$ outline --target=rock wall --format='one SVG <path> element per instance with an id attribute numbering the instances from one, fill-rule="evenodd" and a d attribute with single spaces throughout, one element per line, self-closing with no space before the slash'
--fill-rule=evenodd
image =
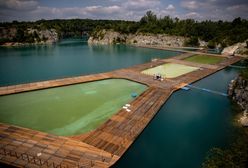
<path id="1" fill-rule="evenodd" d="M 183 47 L 183 45 L 185 41 L 187 38 L 179 36 L 171 36 L 160 34 L 156 35 L 150 34 L 122 34 L 117 32 L 111 31 L 102 30 L 96 33 L 92 33 L 94 34 L 89 38 L 88 43 L 91 44 L 109 44 L 122 43 L 138 45 L 155 45 L 169 47 Z"/>
<path id="2" fill-rule="evenodd" d="M 41 43 L 53 43 L 58 41 L 59 39 L 58 34 L 55 29 L 43 30 L 32 29 L 28 29 L 28 33 L 32 33 L 37 32 L 38 35 L 40 39 L 42 39 Z"/>
<path id="3" fill-rule="evenodd" d="M 101 30 L 102 31 L 95 32 L 92 34 L 88 40 L 88 43 L 91 44 L 100 44 L 104 45 L 117 43 L 120 42 L 126 42 L 127 35 L 125 34 L 120 34 L 119 32 L 115 32 L 111 31 Z"/>
<path id="4" fill-rule="evenodd" d="M 0 39 L 13 39 L 16 35 L 17 29 L 15 28 L 0 28 Z"/>
<path id="5" fill-rule="evenodd" d="M 33 39 L 33 43 L 32 41 L 31 44 L 48 44 L 56 42 L 60 39 L 59 38 L 58 34 L 55 29 L 43 30 L 34 29 L 28 28 L 30 29 L 22 30 L 26 37 L 27 36 Z M 5 41 L 0 45 L 5 46 L 16 46 L 29 44 L 31 43 L 26 41 L 22 42 L 16 41 L 17 34 L 18 32 L 16 28 L 0 28 L 0 40 L 3 41 Z M 34 36 L 35 33 L 38 36 Z"/>
<path id="6" fill-rule="evenodd" d="M 248 51 L 248 49 L 246 45 L 246 41 L 248 41 L 247 39 L 245 42 L 241 43 L 237 43 L 231 46 L 229 46 L 223 49 L 222 54 L 225 55 L 234 55 L 238 54 L 243 55 L 247 55 Z"/>
<path id="7" fill-rule="evenodd" d="M 243 115 L 240 119 L 240 123 L 244 126 L 248 126 L 248 91 L 248 80 L 244 79 L 243 77 L 239 76 L 234 81 L 233 79 L 229 85 L 228 94 L 232 99 L 235 102 L 239 105 L 244 112 L 243 111 Z"/>
<path id="8" fill-rule="evenodd" d="M 243 110 L 248 110 L 248 81 L 242 77 L 240 76 L 234 80 L 233 79 L 229 85 L 228 95 L 231 96 L 232 100 L 233 100 L 238 103 Z"/>

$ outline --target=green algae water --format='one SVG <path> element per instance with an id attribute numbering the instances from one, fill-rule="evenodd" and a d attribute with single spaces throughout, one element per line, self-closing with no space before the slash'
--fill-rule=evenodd
<path id="1" fill-rule="evenodd" d="M 0 86 L 12 85 L 16 84 L 33 82 L 37 81 L 48 80 L 67 77 L 83 75 L 111 71 L 117 69 L 124 68 L 143 63 L 150 62 L 152 58 L 166 58 L 178 55 L 180 52 L 175 52 L 159 50 L 140 48 L 132 47 L 124 45 L 93 45 L 91 46 L 81 40 L 70 39 L 68 40 L 64 40 L 56 44 L 52 45 L 27 46 L 25 47 L 0 47 Z"/>
<path id="2" fill-rule="evenodd" d="M 0 96 L 0 122 L 24 127 L 46 132 L 53 134 L 67 136 L 76 135 L 91 131 L 97 128 L 113 115 L 121 109 L 123 105 L 132 101 L 133 99 L 131 95 L 133 93 L 141 94 L 147 87 L 141 84 L 127 80 L 121 79 L 109 79 L 98 81 L 85 83 L 42 90 L 28 92 L 4 96 Z"/>
<path id="3" fill-rule="evenodd" d="M 123 156 L 113 167 L 118 168 L 136 167 L 149 168 L 153 167 L 160 168 L 200 168 L 208 151 L 214 147 L 227 147 L 232 138 L 231 136 L 233 129 L 231 122 L 232 122 L 232 104 L 228 97 L 221 96 L 198 90 L 191 89 L 190 91 L 186 91 L 180 90 L 174 93 L 162 107 L 155 117 L 144 130 Z M 239 70 L 232 68 L 227 68 L 212 75 L 193 84 L 193 85 L 226 93 L 229 81 L 237 76 Z"/>

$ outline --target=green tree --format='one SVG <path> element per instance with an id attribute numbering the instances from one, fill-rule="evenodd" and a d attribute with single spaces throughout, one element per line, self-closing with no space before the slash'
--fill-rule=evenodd
<path id="1" fill-rule="evenodd" d="M 24 36 L 24 30 L 22 28 L 18 28 L 16 33 L 14 41 L 15 40 L 17 42 L 24 42 L 25 41 Z"/>
<path id="2" fill-rule="evenodd" d="M 102 20 L 80 19 L 70 19 L 66 20 L 64 19 L 46 20 L 42 19 L 35 22 L 22 22 L 14 21 L 10 23 L 6 22 L 0 23 L 0 28 L 16 28 L 17 32 L 15 38 L 13 38 L 13 41 L 20 42 L 30 41 L 31 39 L 28 35 L 24 35 L 28 28 L 37 29 L 38 31 L 42 30 L 53 29 L 59 34 L 59 38 L 77 37 L 81 37 L 83 31 L 88 34 L 92 34 L 103 29 L 109 29 L 123 33 L 148 33 L 159 34 L 157 33 L 183 36 L 191 38 L 190 45 L 197 45 L 196 40 L 191 37 L 196 37 L 202 40 L 207 41 L 211 41 L 211 43 L 221 44 L 224 46 L 231 45 L 238 42 L 243 42 L 248 39 L 248 21 L 244 19 L 238 18 L 234 19 L 232 22 L 224 21 L 216 21 L 216 22 L 208 20 L 199 22 L 192 19 L 181 20 L 178 18 L 172 18 L 169 16 L 159 18 L 151 11 L 147 11 L 145 15 L 137 22 L 133 21 L 113 20 Z M 38 40 L 37 36 L 33 33 L 34 39 Z M 2 41 L 6 41 L 6 39 L 0 39 Z M 12 41 L 12 39 L 7 39 L 7 41 Z"/>
<path id="3" fill-rule="evenodd" d="M 191 37 L 187 40 L 186 40 L 184 45 L 186 46 L 193 47 L 198 47 L 200 45 L 197 37 L 193 36 Z"/>
<path id="4" fill-rule="evenodd" d="M 212 49 L 216 47 L 216 42 L 215 42 L 212 40 L 208 41 L 208 45 L 207 43 L 208 48 L 211 48 Z"/>
<path id="5" fill-rule="evenodd" d="M 141 24 L 151 23 L 155 23 L 157 20 L 157 16 L 151 11 L 147 11 L 145 15 L 145 16 L 142 17 L 140 21 Z"/>

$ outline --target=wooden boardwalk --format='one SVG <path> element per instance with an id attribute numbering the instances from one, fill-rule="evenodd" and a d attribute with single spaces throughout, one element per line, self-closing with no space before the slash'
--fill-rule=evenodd
<path id="1" fill-rule="evenodd" d="M 67 137 L 56 136 L 37 131 L 5 124 L 0 124 L 0 162 L 21 167 L 98 167 L 109 167 L 115 163 L 124 153 L 130 146 L 160 109 L 160 108 L 170 96 L 173 92 L 190 83 L 197 81 L 222 69 L 229 65 L 241 60 L 241 57 L 228 57 L 221 63 L 214 65 L 199 64 L 187 62 L 182 59 L 192 55 L 193 54 L 184 54 L 173 58 L 161 60 L 114 71 L 106 73 L 55 80 L 3 87 L 0 88 L 0 95 L 10 94 L 34 90 L 74 84 L 79 83 L 105 79 L 112 78 L 123 78 L 139 82 L 148 85 L 148 89 L 133 101 L 131 103 L 131 112 L 127 112 L 122 109 L 97 129 L 91 132 L 77 136 Z M 199 70 L 171 79 L 166 79 L 162 81 L 153 80 L 151 76 L 145 75 L 140 73 L 142 70 L 162 64 L 169 62 L 199 67 Z"/>

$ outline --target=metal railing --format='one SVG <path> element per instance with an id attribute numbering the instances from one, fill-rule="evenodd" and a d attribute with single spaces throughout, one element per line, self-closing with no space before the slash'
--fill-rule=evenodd
<path id="1" fill-rule="evenodd" d="M 55 168 L 68 168 L 72 166 L 65 163 L 56 163 L 52 161 L 47 160 L 45 161 L 37 156 L 33 156 L 25 153 L 19 153 L 15 151 L 3 148 L 0 148 L 0 155 L 14 157 L 18 159 L 22 159 L 23 160 L 28 162 L 26 163 L 34 164 L 38 166 L 43 166 Z M 73 167 L 83 168 L 88 167 L 94 167 L 94 161 L 90 160 L 92 161 L 90 161 L 84 165 L 77 163 L 77 165 L 73 165 Z M 103 163 L 105 160 L 106 159 L 103 159 Z M 1 162 L 1 158 L 0 160 Z"/>

